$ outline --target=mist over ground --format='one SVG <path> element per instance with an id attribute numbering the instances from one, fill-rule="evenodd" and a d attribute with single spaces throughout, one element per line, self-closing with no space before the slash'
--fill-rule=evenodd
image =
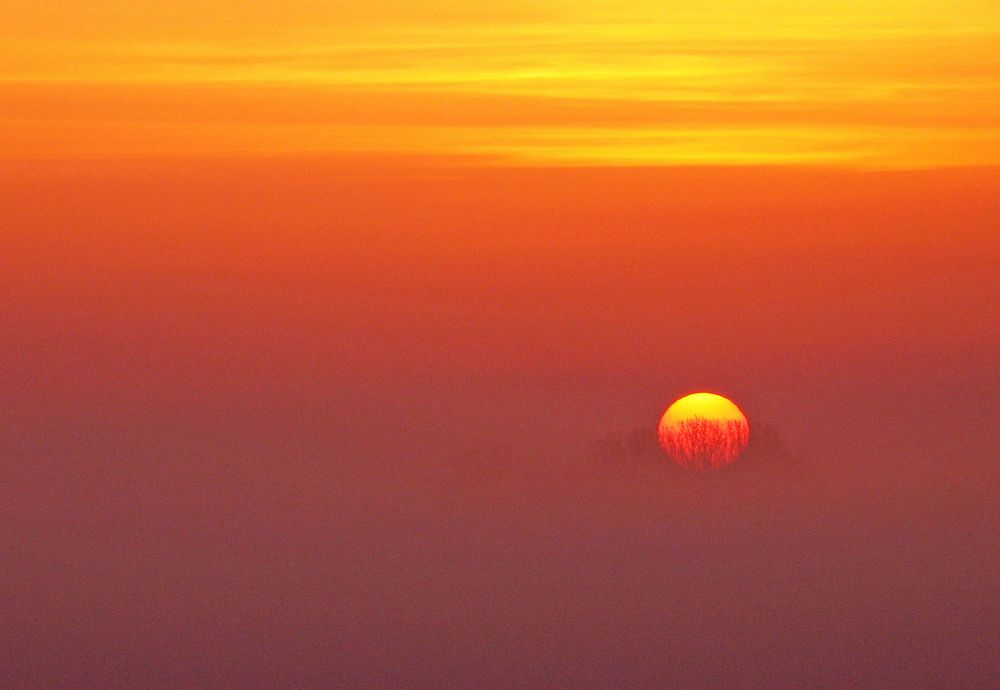
<path id="1" fill-rule="evenodd" d="M 997 318 L 996 175 L 758 171 L 429 171 L 371 178 L 314 163 L 220 163 L 218 174 L 183 168 L 32 168 L 3 173 L 13 203 L 2 207 L 4 286 L 0 403 L 0 587 L 6 592 L 0 682 L 12 686 L 662 687 L 667 685 L 786 687 L 987 687 L 1000 673 L 1000 572 Z M 654 425 L 669 401 L 694 389 L 716 390 L 736 399 L 751 420 L 751 448 L 729 470 L 692 474 L 670 465 L 655 447 Z"/>

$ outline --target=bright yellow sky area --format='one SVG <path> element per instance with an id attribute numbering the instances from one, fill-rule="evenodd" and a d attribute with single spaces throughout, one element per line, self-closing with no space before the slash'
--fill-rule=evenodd
<path id="1" fill-rule="evenodd" d="M 499 3 L 314 0 L 257 3 L 229 0 L 41 0 L 29 3 L 0 0 L 0 155 L 46 157 L 322 153 L 481 156 L 500 162 L 539 164 L 753 164 L 792 163 L 895 168 L 1000 164 L 1000 4 L 994 1 L 786 2 L 737 0 L 688 3 L 584 0 Z"/>

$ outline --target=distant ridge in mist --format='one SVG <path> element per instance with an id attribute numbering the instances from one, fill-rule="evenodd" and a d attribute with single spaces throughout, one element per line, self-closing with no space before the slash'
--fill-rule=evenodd
<path id="1" fill-rule="evenodd" d="M 662 466 L 668 471 L 685 471 L 666 457 L 658 443 L 655 425 L 645 424 L 629 428 L 609 431 L 593 444 L 593 455 L 599 465 L 610 468 L 647 468 Z M 781 467 L 798 468 L 803 466 L 802 455 L 791 450 L 776 427 L 766 422 L 752 425 L 748 446 L 738 459 L 729 465 L 713 472 L 738 472 L 766 466 L 777 468 Z"/>

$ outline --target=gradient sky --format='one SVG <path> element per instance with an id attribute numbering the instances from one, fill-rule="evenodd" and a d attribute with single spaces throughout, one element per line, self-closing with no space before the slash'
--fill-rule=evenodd
<path id="1" fill-rule="evenodd" d="M 0 687 L 744 688 L 993 687 L 1000 676 L 1000 356 L 1000 63 L 1000 10 L 995 2 L 700 2 L 688 6 L 612 1 L 502 3 L 130 1 L 0 3 L 0 631 Z M 748 416 L 752 433 L 746 455 L 718 474 L 685 474 L 656 449 L 655 424 L 672 400 L 699 389 L 728 394 Z"/>
<path id="2" fill-rule="evenodd" d="M 527 2 L 477 8 L 462 2 L 288 2 L 266 7 L 237 2 L 43 2 L 7 4 L 0 36 L 0 151 L 16 156 L 377 152 L 412 155 L 457 155 L 531 164 L 816 163 L 889 169 L 1000 162 L 1000 66 L 995 48 L 1000 39 L 1000 8 L 990 2 L 721 2 L 689 3 Z"/>

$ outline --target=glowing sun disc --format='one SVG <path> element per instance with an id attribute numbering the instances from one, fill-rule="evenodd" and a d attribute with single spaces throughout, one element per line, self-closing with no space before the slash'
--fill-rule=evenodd
<path id="1" fill-rule="evenodd" d="M 669 457 L 683 467 L 699 470 L 720 468 L 734 461 L 746 448 L 749 438 L 749 424 L 746 417 L 736 404 L 724 397 L 713 393 L 699 392 L 682 397 L 670 405 L 660 420 L 657 432 L 660 445 Z"/>

